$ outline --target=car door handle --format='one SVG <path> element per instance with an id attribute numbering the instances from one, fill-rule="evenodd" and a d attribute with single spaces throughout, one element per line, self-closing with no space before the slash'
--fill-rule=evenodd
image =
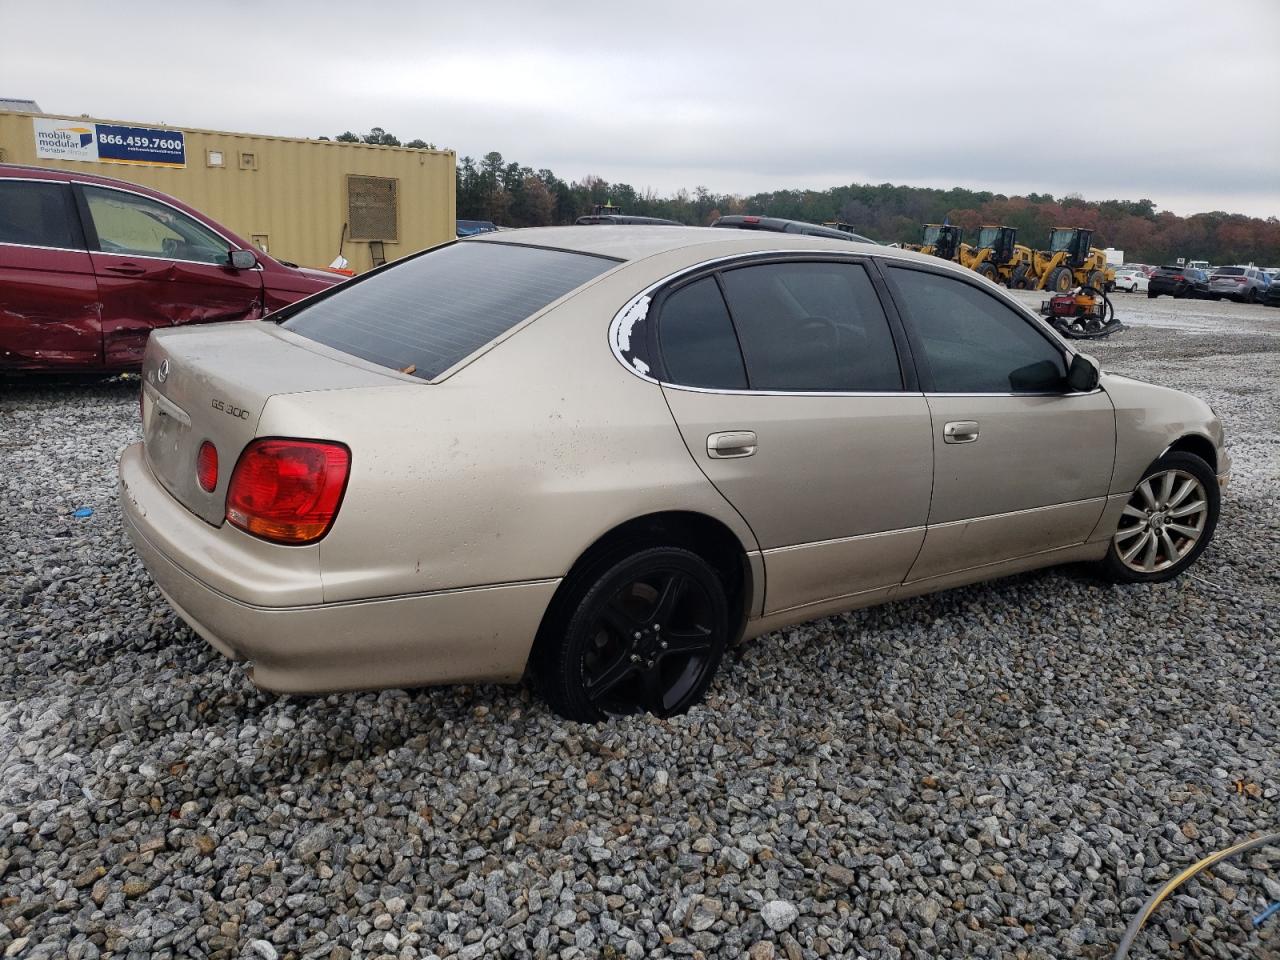
<path id="1" fill-rule="evenodd" d="M 106 266 L 104 269 L 109 272 L 127 276 L 137 276 L 146 272 L 146 268 L 142 266 L 130 263 Z"/>
<path id="2" fill-rule="evenodd" d="M 955 444 L 976 442 L 979 437 L 979 424 L 975 421 L 952 421 L 944 424 L 944 441 L 949 444 Z"/>
<path id="3" fill-rule="evenodd" d="M 727 459 L 748 457 L 754 455 L 757 449 L 757 435 L 751 431 L 732 431 L 710 434 L 707 439 L 707 450 L 708 456 L 714 459 Z"/>

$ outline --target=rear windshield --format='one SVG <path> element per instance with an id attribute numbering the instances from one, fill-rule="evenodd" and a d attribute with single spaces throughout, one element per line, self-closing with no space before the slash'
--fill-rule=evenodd
<path id="1" fill-rule="evenodd" d="M 1245 269 L 1238 267 L 1228 267 L 1224 268 L 1221 268 L 1215 271 L 1215 276 L 1240 276 L 1245 274 Z"/>
<path id="2" fill-rule="evenodd" d="M 288 330 L 363 359 L 430 380 L 552 302 L 617 265 L 615 260 L 584 254 L 490 242 L 461 242 L 437 249 L 345 287 L 300 310 L 281 325 Z"/>

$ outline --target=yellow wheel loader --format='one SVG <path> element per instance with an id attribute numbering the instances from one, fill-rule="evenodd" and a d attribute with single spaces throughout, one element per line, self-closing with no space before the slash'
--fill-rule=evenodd
<path id="1" fill-rule="evenodd" d="M 1101 291 L 1108 291 L 1114 287 L 1115 270 L 1107 265 L 1104 250 L 1091 246 L 1092 230 L 1085 228 L 1056 228 L 1050 232 L 1049 251 L 1033 251 L 1031 268 L 1035 279 L 1034 289 L 1063 293 L 1077 286 L 1089 286 Z"/>
<path id="2" fill-rule="evenodd" d="M 959 252 L 959 261 L 962 265 L 979 273 L 996 283 L 1013 287 L 1015 280 L 1025 286 L 1025 277 L 1032 265 L 1032 251 L 1026 246 L 1016 242 L 1017 228 L 997 225 L 983 225 L 980 229 L 976 246 L 961 244 Z"/>
<path id="3" fill-rule="evenodd" d="M 925 224 L 923 231 L 921 244 L 904 244 L 902 248 L 941 257 L 942 259 L 955 261 L 962 246 L 963 229 L 957 226 L 949 224 Z"/>

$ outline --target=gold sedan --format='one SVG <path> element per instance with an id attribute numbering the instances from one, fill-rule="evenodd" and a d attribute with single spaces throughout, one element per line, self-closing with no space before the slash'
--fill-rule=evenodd
<path id="1" fill-rule="evenodd" d="M 845 610 L 1064 562 L 1095 561 L 1118 582 L 1167 580 L 1190 566 L 1211 540 L 1230 464 L 1218 419 L 1201 400 L 1106 373 L 988 281 L 937 259 L 889 248 L 788 234 L 633 225 L 552 228 L 496 233 L 449 244 L 389 265 L 259 321 L 157 331 L 144 356 L 143 442 L 124 451 L 119 468 L 127 532 L 164 595 L 198 633 L 230 658 L 251 661 L 256 684 L 293 693 L 532 677 L 554 710 L 581 721 L 642 711 L 675 715 L 701 699 L 731 641 Z"/>

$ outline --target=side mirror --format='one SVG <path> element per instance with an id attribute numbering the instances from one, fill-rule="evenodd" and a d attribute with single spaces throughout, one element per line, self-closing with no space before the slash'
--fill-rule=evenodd
<path id="1" fill-rule="evenodd" d="M 253 251 L 245 249 L 237 249 L 231 251 L 229 255 L 229 264 L 232 269 L 241 270 L 246 270 L 255 268 L 258 264 L 258 259 Z"/>
<path id="2" fill-rule="evenodd" d="M 1077 353 L 1072 358 L 1066 377 L 1067 384 L 1073 392 L 1089 392 L 1097 388 L 1100 378 L 1100 369 L 1096 360 L 1087 354 Z"/>

